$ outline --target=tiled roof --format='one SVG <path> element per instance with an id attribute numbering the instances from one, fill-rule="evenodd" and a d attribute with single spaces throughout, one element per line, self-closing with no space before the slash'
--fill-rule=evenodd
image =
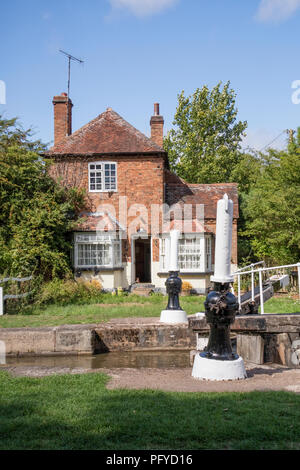
<path id="1" fill-rule="evenodd" d="M 190 223 L 176 219 L 174 220 L 166 221 L 164 222 L 162 228 L 162 233 L 169 233 L 169 231 L 175 229 L 181 231 L 179 232 L 192 233 L 214 233 L 209 225 L 206 224 L 202 222 L 197 219 L 192 219 Z"/>
<path id="2" fill-rule="evenodd" d="M 135 153 L 154 152 L 165 153 L 162 147 L 161 147 L 126 121 L 117 113 L 109 107 L 107 110 L 72 134 L 59 142 L 49 150 L 48 154 L 70 154 L 74 155 L 79 154 L 88 154 Z"/>
<path id="3" fill-rule="evenodd" d="M 82 231 L 110 231 L 117 232 L 122 229 L 118 221 L 113 219 L 110 214 L 104 213 L 93 213 L 83 212 L 79 214 L 80 219 L 76 226 L 75 230 Z"/>
<path id="4" fill-rule="evenodd" d="M 201 184 L 191 184 L 186 182 L 169 171 L 165 169 L 166 195 L 166 203 L 170 206 L 177 203 L 181 205 L 186 204 L 191 204 L 193 207 L 193 219 L 195 215 L 194 209 L 196 204 L 204 204 L 204 219 L 216 219 L 217 205 L 218 200 L 223 198 L 224 194 L 227 193 L 228 197 L 233 201 L 234 207 L 233 218 L 239 218 L 238 191 L 238 185 L 235 183 Z"/>

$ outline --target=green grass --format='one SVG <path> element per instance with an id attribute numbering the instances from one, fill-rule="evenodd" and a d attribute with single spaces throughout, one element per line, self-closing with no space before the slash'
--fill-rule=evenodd
<path id="1" fill-rule="evenodd" d="M 270 299 L 264 304 L 264 307 L 265 313 L 300 313 L 300 301 L 289 297 L 285 298 L 286 297 L 274 297 Z"/>
<path id="2" fill-rule="evenodd" d="M 147 297 L 143 297 L 135 295 L 125 296 L 113 296 L 107 293 L 103 298 L 103 303 L 79 305 L 77 304 L 63 306 L 55 305 L 50 305 L 42 309 L 40 308 L 27 311 L 23 314 L 7 315 L 0 317 L 0 327 L 6 328 L 23 327 L 54 326 L 64 324 L 78 324 L 97 323 L 109 320 L 113 318 L 146 317 L 159 317 L 162 309 L 166 308 L 167 302 L 167 297 L 155 295 Z M 203 303 L 206 298 L 202 296 L 193 296 L 189 297 L 182 297 L 181 302 L 182 308 L 189 314 L 195 313 L 204 309 Z"/>
<path id="3" fill-rule="evenodd" d="M 101 303 L 78 304 L 66 305 L 49 305 L 42 308 L 32 308 L 21 313 L 5 315 L 0 318 L 0 328 L 26 327 L 55 326 L 65 324 L 77 324 L 98 323 L 115 318 L 144 317 L 158 317 L 167 304 L 167 296 L 155 295 L 147 297 L 142 297 L 137 295 L 121 296 L 114 296 L 110 294 L 104 294 L 101 298 Z M 284 298 L 274 297 L 265 303 L 265 313 L 295 313 L 300 312 L 300 302 L 291 298 Z M 181 307 L 190 315 L 204 310 L 204 296 L 180 297 Z"/>
<path id="4" fill-rule="evenodd" d="M 14 378 L 2 370 L 0 374 L 0 449 L 103 449 L 107 450 L 144 449 L 240 449 L 246 450 L 273 449 L 291 449 L 300 450 L 300 395 L 289 392 L 213 393 L 181 393 L 144 390 L 106 390 L 107 377 L 99 373 L 90 374 L 46 377 L 41 379 L 31 378 Z"/>

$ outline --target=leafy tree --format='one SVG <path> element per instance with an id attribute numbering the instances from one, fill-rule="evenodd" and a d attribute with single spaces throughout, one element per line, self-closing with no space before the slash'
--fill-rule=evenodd
<path id="1" fill-rule="evenodd" d="M 251 237 L 246 232 L 246 222 L 245 211 L 247 204 L 247 196 L 253 185 L 255 185 L 257 180 L 260 176 L 264 163 L 261 157 L 254 152 L 250 153 L 241 153 L 239 160 L 233 169 L 229 180 L 238 184 L 239 213 L 238 226 L 238 252 L 239 264 L 246 265 L 254 261 L 258 261 L 253 251 L 251 243 Z"/>
<path id="2" fill-rule="evenodd" d="M 173 123 L 175 128 L 170 130 L 164 141 L 164 148 L 168 152 L 171 169 L 182 178 L 191 183 L 216 183 L 229 181 L 233 169 L 240 160 L 240 143 L 247 126 L 246 122 L 237 121 L 237 110 L 235 106 L 235 93 L 230 87 L 230 82 L 226 83 L 222 89 L 220 81 L 210 92 L 207 86 L 197 89 L 192 96 L 185 97 L 183 90 L 178 96 L 178 104 Z"/>
<path id="3" fill-rule="evenodd" d="M 261 161 L 254 153 L 243 153 L 240 148 L 240 144 L 247 126 L 246 122 L 237 121 L 236 96 L 234 92 L 230 87 L 230 82 L 226 83 L 223 88 L 221 82 L 210 91 L 206 86 L 197 89 L 191 97 L 185 97 L 183 91 L 178 97 L 178 105 L 173 123 L 175 128 L 170 131 L 164 141 L 164 148 L 168 151 L 170 163 L 172 170 L 188 182 L 193 183 L 218 183 L 233 182 L 238 183 L 239 193 L 239 202 L 240 214 L 238 224 L 238 247 L 239 261 L 243 262 L 254 256 L 249 236 L 245 234 L 245 218 L 243 212 L 245 204 L 245 197 L 260 173 Z"/>
<path id="4" fill-rule="evenodd" d="M 33 274 L 41 276 L 45 279 L 50 279 L 70 272 L 69 256 L 70 244 L 68 240 L 68 233 L 71 228 L 78 210 L 82 207 L 84 199 L 83 193 L 75 189 L 69 190 L 61 187 L 48 175 L 47 170 L 51 162 L 42 160 L 41 153 L 46 147 L 39 141 L 31 141 L 32 134 L 30 130 L 23 131 L 16 119 L 7 120 L 0 117 L 0 272 L 15 275 Z"/>
<path id="5" fill-rule="evenodd" d="M 282 264 L 299 262 L 300 256 L 300 132 L 299 128 L 296 141 L 290 142 L 286 151 L 277 151 L 272 148 L 264 158 L 264 165 L 260 175 L 252 186 L 245 200 L 244 212 L 246 219 L 245 235 L 251 238 L 251 246 L 256 256 L 267 260 L 271 263 Z"/>

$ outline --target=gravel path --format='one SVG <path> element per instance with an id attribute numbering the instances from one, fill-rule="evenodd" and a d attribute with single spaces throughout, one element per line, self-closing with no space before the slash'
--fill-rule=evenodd
<path id="1" fill-rule="evenodd" d="M 165 369 L 143 368 L 136 369 L 132 368 L 95 369 L 62 367 L 16 366 L 1 366 L 1 370 L 7 370 L 14 376 L 42 377 L 57 374 L 66 374 L 97 373 L 102 372 L 106 373 L 110 376 L 110 380 L 107 386 L 110 389 L 125 388 L 130 389 L 153 389 L 165 391 L 194 392 L 237 392 L 264 391 L 269 390 L 278 391 L 280 390 L 300 393 L 300 369 L 291 369 L 274 364 L 255 365 L 250 363 L 245 363 L 248 378 L 243 380 L 227 381 L 218 382 L 195 379 L 191 376 L 192 368 L 173 368 Z"/>

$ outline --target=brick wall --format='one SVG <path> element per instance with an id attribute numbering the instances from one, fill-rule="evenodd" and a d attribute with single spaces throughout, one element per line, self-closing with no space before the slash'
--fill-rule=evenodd
<path id="1" fill-rule="evenodd" d="M 148 212 L 148 222 L 145 218 L 147 232 L 151 233 L 151 204 L 161 205 L 165 202 L 164 197 L 165 170 L 163 157 L 147 156 L 129 156 L 72 157 L 56 157 L 55 163 L 50 167 L 50 174 L 55 179 L 61 178 L 63 184 L 69 187 L 78 187 L 86 190 L 86 212 L 97 212 L 101 204 L 110 204 L 114 207 L 116 219 L 122 224 L 122 219 L 119 213 L 119 196 L 127 196 L 127 209 L 134 204 L 141 204 L 145 206 Z M 117 163 L 117 192 L 108 192 L 98 193 L 88 192 L 88 163 L 93 161 L 109 161 Z M 233 221 L 232 248 L 232 263 L 237 265 L 237 217 Z M 123 262 L 131 262 L 131 241 L 129 236 L 127 240 L 123 240 L 122 244 Z M 216 231 L 216 218 L 205 218 L 205 229 L 215 235 Z M 153 238 L 152 245 L 153 261 L 159 261 L 159 241 Z M 208 211 L 209 197 L 209 191 L 204 201 L 205 207 L 205 213 L 215 212 L 210 205 Z M 127 227 L 139 215 L 131 212 L 127 219 Z M 215 244 L 213 239 L 212 248 L 212 259 L 214 263 L 214 254 Z M 173 188 L 169 185 L 168 191 L 172 193 Z M 178 187 L 174 187 L 174 195 Z M 201 197 L 197 202 L 203 202 Z M 93 232 L 96 227 L 90 227 Z M 187 187 L 188 193 L 192 191 Z M 84 228 L 89 231 L 89 226 Z M 161 223 L 161 214 L 159 214 L 160 219 Z"/>
<path id="2" fill-rule="evenodd" d="M 68 98 L 66 93 L 62 93 L 62 94 L 53 98 L 54 114 L 54 145 L 61 141 L 67 136 L 71 135 L 72 131 L 72 109 L 73 105 L 71 100 Z"/>
<path id="3" fill-rule="evenodd" d="M 161 147 L 163 147 L 163 131 L 164 121 L 163 116 L 160 115 L 159 108 L 159 103 L 154 103 L 154 114 L 151 118 L 150 120 L 151 134 L 151 138 L 155 143 Z"/>
<path id="4" fill-rule="evenodd" d="M 152 116 L 151 119 L 150 123 L 151 129 L 151 138 L 155 143 L 161 147 L 163 147 L 163 129 L 164 121 L 162 117 L 160 116 Z"/>
<path id="5" fill-rule="evenodd" d="M 122 223 L 122 218 L 119 213 L 119 196 L 126 196 L 127 200 L 127 209 L 136 204 L 141 204 L 146 207 L 148 214 L 148 219 L 141 214 L 146 225 L 140 224 L 141 228 L 145 228 L 149 233 L 151 230 L 151 204 L 163 205 L 164 199 L 164 161 L 162 157 L 151 157 L 139 156 L 135 157 L 119 156 L 108 156 L 102 157 L 76 157 L 56 158 L 55 162 L 50 168 L 50 175 L 56 180 L 61 179 L 62 184 L 69 187 L 76 187 L 85 189 L 87 194 L 86 203 L 86 210 L 89 212 L 97 212 L 101 204 L 109 204 L 114 207 L 116 219 Z M 93 161 L 108 161 L 117 163 L 117 192 L 108 192 L 98 193 L 88 192 L 88 163 Z M 130 239 L 123 242 L 125 261 L 130 261 L 131 257 L 131 248 Z M 139 215 L 139 211 L 132 207 L 131 212 L 128 213 L 127 222 L 128 228 Z M 159 255 L 158 251 L 159 245 L 153 239 L 153 261 L 158 260 Z"/>

